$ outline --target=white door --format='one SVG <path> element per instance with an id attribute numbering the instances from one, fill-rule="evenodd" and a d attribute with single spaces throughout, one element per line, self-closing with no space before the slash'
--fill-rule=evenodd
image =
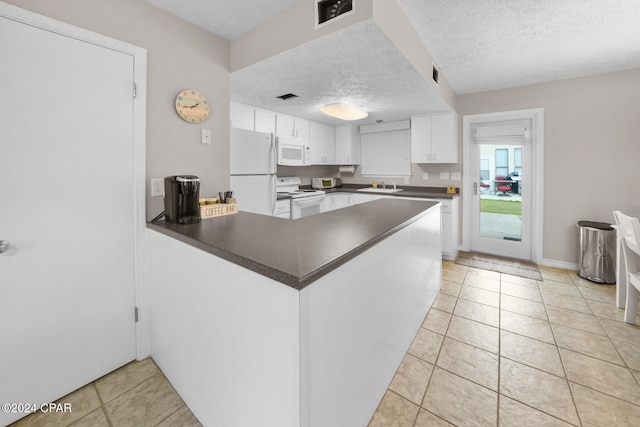
<path id="1" fill-rule="evenodd" d="M 530 119 L 498 123 L 485 123 L 474 128 L 474 141 L 471 145 L 471 161 L 470 172 L 474 180 L 472 207 L 472 250 L 479 252 L 527 260 L 531 260 L 531 227 L 532 221 L 531 208 L 532 170 L 531 166 L 532 146 L 530 137 L 531 123 Z"/>
<path id="2" fill-rule="evenodd" d="M 11 247 L 0 256 L 0 402 L 51 402 L 134 359 L 136 355 L 134 308 L 134 196 L 133 173 L 133 57 L 107 48 L 0 17 L 0 80 L 3 89 L 0 98 L 0 217 L 0 239 L 8 241 Z M 25 414 L 0 412 L 0 426 L 9 423 Z"/>

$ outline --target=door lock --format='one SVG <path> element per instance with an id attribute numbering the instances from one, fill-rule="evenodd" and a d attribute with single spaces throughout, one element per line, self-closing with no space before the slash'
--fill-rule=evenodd
<path id="1" fill-rule="evenodd" d="M 474 195 L 478 195 L 478 183 L 476 182 L 474 182 L 473 187 Z"/>
<path id="2" fill-rule="evenodd" d="M 2 253 L 8 250 L 10 245 L 9 246 L 9 242 L 4 240 L 0 240 L 0 253 Z"/>

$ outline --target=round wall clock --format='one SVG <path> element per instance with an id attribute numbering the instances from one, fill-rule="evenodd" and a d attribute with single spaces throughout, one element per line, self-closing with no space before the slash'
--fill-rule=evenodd
<path id="1" fill-rule="evenodd" d="M 208 102 L 204 95 L 197 91 L 193 90 L 182 90 L 177 96 L 175 102 L 175 109 L 182 119 L 190 123 L 200 123 L 207 119 L 210 111 Z"/>

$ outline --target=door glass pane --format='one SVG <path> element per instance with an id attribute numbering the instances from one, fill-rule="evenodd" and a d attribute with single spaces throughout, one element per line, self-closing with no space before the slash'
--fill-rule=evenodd
<path id="1" fill-rule="evenodd" d="M 496 167 L 496 177 L 505 176 L 509 173 L 509 154 L 508 149 L 502 148 L 496 148 L 494 151 L 494 155 Z"/>
<path id="2" fill-rule="evenodd" d="M 522 156 L 522 145 L 504 145 L 480 144 L 480 168 L 481 174 L 480 179 L 479 228 L 481 237 L 515 241 L 522 241 L 522 178 L 521 174 Z M 488 159 L 495 159 L 495 172 L 491 176 L 491 170 L 488 166 Z"/>

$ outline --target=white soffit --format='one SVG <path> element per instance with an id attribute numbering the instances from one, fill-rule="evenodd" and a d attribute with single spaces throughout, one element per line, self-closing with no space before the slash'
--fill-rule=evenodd
<path id="1" fill-rule="evenodd" d="M 232 40 L 238 37 L 299 3 L 303 0 L 204 0 L 146 0 L 147 2 L 168 12 L 184 19 L 226 39 Z"/>
<path id="2" fill-rule="evenodd" d="M 335 125 L 349 123 L 323 115 L 319 110 L 320 105 L 341 102 L 346 102 L 369 113 L 369 117 L 352 123 L 372 123 L 379 119 L 386 121 L 403 120 L 413 115 L 452 110 L 442 99 L 432 84 L 427 82 L 423 78 L 400 52 L 373 20 L 369 20 L 340 30 L 232 73 L 230 91 L 232 100 L 272 111 Z M 290 92 L 299 96 L 284 101 L 276 97 Z"/>
<path id="3" fill-rule="evenodd" d="M 397 0 L 400 4 L 432 54 L 437 64 L 457 94 L 463 94 L 596 74 L 640 67 L 640 0 Z"/>

